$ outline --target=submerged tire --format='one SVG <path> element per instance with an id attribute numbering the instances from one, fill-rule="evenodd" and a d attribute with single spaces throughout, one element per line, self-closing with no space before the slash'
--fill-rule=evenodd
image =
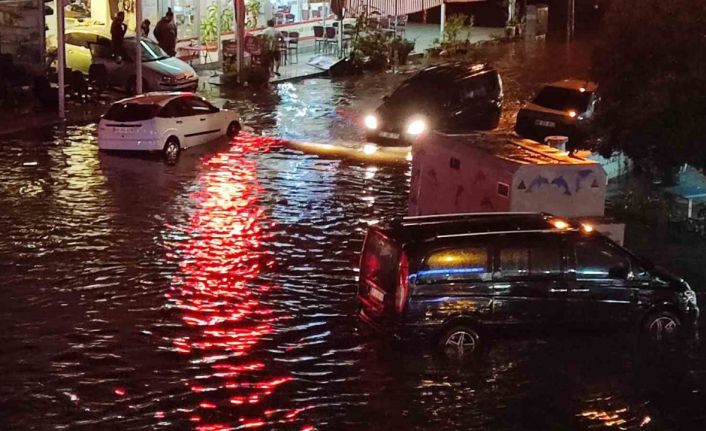
<path id="1" fill-rule="evenodd" d="M 180 145 L 178 139 L 174 137 L 170 137 L 165 144 L 163 150 L 163 154 L 165 161 L 169 163 L 173 163 L 177 161 L 180 155 L 181 150 Z"/>
<path id="2" fill-rule="evenodd" d="M 464 359 L 470 357 L 478 352 L 480 347 L 480 335 L 475 329 L 468 325 L 453 325 L 444 331 L 438 341 L 438 348 L 446 357 L 456 359 Z"/>
<path id="3" fill-rule="evenodd" d="M 236 121 L 232 121 L 228 126 L 226 133 L 227 136 L 231 139 L 235 138 L 240 132 L 241 128 L 240 123 Z"/>

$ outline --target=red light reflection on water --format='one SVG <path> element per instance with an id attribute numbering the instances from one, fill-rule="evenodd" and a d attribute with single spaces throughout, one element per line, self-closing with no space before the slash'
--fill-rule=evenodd
<path id="1" fill-rule="evenodd" d="M 271 311 L 260 302 L 260 297 L 269 287 L 258 287 L 253 283 L 263 269 L 272 265 L 272 259 L 264 255 L 261 246 L 269 226 L 262 209 L 257 203 L 260 190 L 256 175 L 256 162 L 251 156 L 259 152 L 268 151 L 278 142 L 269 138 L 243 136 L 234 141 L 228 151 L 204 160 L 200 188 L 192 197 L 197 203 L 197 209 L 185 234 L 188 240 L 179 243 L 174 252 L 180 262 L 180 277 L 174 279 L 168 299 L 182 311 L 183 324 L 191 330 L 189 334 L 173 340 L 174 351 L 189 357 L 190 361 L 200 367 L 198 381 L 186 383 L 193 393 L 204 397 L 196 408 L 208 413 L 209 422 L 220 410 L 231 418 L 235 409 L 248 407 L 248 415 L 252 415 L 252 408 L 292 379 L 288 376 L 267 376 L 266 363 L 251 358 L 254 348 L 273 331 Z M 265 427 L 268 417 L 251 417 L 232 423 L 205 423 L 205 416 L 191 414 L 189 420 L 201 431 Z M 282 413 L 283 417 L 274 419 L 279 423 L 292 421 L 296 415 L 288 416 Z"/>

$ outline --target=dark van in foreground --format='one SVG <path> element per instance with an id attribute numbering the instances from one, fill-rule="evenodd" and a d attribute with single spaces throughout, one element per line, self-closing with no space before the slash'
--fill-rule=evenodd
<path id="1" fill-rule="evenodd" d="M 474 352 L 494 329 L 545 327 L 595 328 L 601 325 L 612 329 L 634 325 L 652 340 L 670 339 L 695 330 L 699 312 L 694 292 L 685 281 L 641 259 L 597 232 L 588 224 L 576 225 L 548 215 L 533 213 L 484 213 L 411 217 L 370 227 L 365 240 L 361 258 L 358 297 L 360 304 L 359 317 L 372 327 L 400 338 L 421 337 L 430 340 L 451 356 Z"/>
<path id="2" fill-rule="evenodd" d="M 383 103 L 373 114 L 367 115 L 364 119 L 367 140 L 380 145 L 399 146 L 410 145 L 418 136 L 431 130 L 454 132 L 474 130 L 490 130 L 497 127 L 501 115 L 503 94 L 501 80 L 497 71 L 488 65 L 456 63 L 429 67 L 404 81 L 390 96 L 386 96 Z"/>

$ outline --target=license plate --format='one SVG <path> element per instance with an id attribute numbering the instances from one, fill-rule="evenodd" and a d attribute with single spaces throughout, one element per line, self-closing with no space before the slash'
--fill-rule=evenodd
<path id="1" fill-rule="evenodd" d="M 382 303 L 384 300 L 385 293 L 377 288 L 371 287 L 369 294 L 369 296 L 373 298 Z"/>
<path id="2" fill-rule="evenodd" d="M 125 134 L 128 133 L 132 133 L 134 129 L 135 128 L 127 127 L 114 127 L 114 131 L 117 133 Z"/>
<path id="3" fill-rule="evenodd" d="M 536 120 L 535 124 L 539 126 L 549 127 L 554 128 L 556 125 L 556 123 L 551 121 L 537 120 Z"/>
<path id="4" fill-rule="evenodd" d="M 381 137 L 385 138 L 394 139 L 398 139 L 400 135 L 398 133 L 394 133 L 381 131 L 379 134 Z"/>

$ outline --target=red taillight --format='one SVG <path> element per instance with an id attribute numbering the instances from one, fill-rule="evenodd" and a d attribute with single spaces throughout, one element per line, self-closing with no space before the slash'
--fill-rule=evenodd
<path id="1" fill-rule="evenodd" d="M 409 289 L 408 279 L 409 275 L 409 271 L 408 262 L 406 254 L 403 251 L 401 254 L 399 266 L 399 278 L 397 287 L 395 295 L 395 307 L 397 312 L 401 312 L 403 311 L 408 297 Z"/>

